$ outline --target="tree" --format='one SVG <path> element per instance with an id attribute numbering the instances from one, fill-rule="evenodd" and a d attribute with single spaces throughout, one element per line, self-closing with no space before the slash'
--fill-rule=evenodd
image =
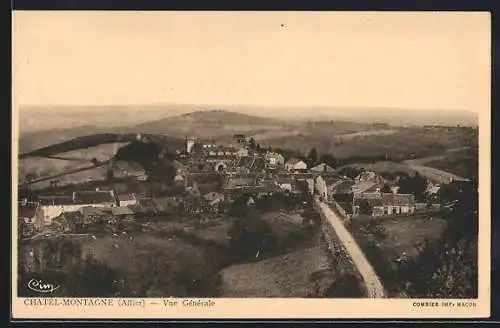
<path id="1" fill-rule="evenodd" d="M 427 180 L 416 173 L 414 177 L 404 178 L 399 179 L 398 186 L 400 187 L 399 192 L 403 194 L 411 194 L 415 195 L 415 199 L 418 201 L 425 201 L 425 192 L 427 188 Z"/>
<path id="2" fill-rule="evenodd" d="M 257 144 L 255 149 L 256 151 L 256 152 L 260 153 L 261 152 L 261 148 L 260 144 Z"/>
<path id="3" fill-rule="evenodd" d="M 252 136 L 249 140 L 248 145 L 249 149 L 253 151 L 254 150 L 256 149 L 256 142 L 254 138 Z"/>
<path id="4" fill-rule="evenodd" d="M 320 157 L 320 162 L 324 163 L 332 167 L 336 167 L 337 165 L 337 161 L 333 154 L 322 154 Z"/>
<path id="5" fill-rule="evenodd" d="M 373 210 L 373 209 L 370 203 L 365 199 L 360 199 L 358 200 L 359 208 L 359 213 L 362 215 L 371 215 Z"/>
<path id="6" fill-rule="evenodd" d="M 95 158 L 92 158 L 92 161 L 93 165 L 97 167 L 99 164 L 99 160 L 98 162 L 97 158 L 93 157 Z"/>
<path id="7" fill-rule="evenodd" d="M 316 164 L 318 159 L 318 155 L 316 149 L 314 148 L 312 148 L 308 154 L 307 157 L 307 161 L 308 159 L 309 163 L 311 166 Z"/>
<path id="8" fill-rule="evenodd" d="M 113 180 L 114 176 L 114 172 L 113 167 L 112 169 L 111 167 L 107 169 L 106 174 L 106 179 L 109 180 Z"/>
<path id="9" fill-rule="evenodd" d="M 383 193 L 390 193 L 392 192 L 390 186 L 386 183 L 385 183 L 382 188 L 381 191 Z"/>
<path id="10" fill-rule="evenodd" d="M 442 298 L 476 298 L 478 291 L 478 198 L 477 190 L 472 192 L 458 202 L 448 215 L 447 226 L 440 239 L 436 242 L 426 242 L 417 258 L 409 263 L 406 269 L 409 281 L 406 291 L 410 297 L 421 298 L 437 297 Z"/>

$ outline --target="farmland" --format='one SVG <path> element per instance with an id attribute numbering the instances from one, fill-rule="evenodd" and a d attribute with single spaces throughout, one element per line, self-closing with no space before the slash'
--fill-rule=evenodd
<path id="1" fill-rule="evenodd" d="M 257 262 L 248 264 L 243 264 L 231 266 L 225 269 L 220 272 L 222 284 L 221 289 L 221 297 L 305 297 L 313 292 L 313 285 L 310 280 L 310 276 L 315 272 L 327 269 L 333 269 L 332 265 L 325 251 L 317 246 Z"/>
<path id="2" fill-rule="evenodd" d="M 48 177 L 64 172 L 81 168 L 88 167 L 92 162 L 87 162 L 71 161 L 56 159 L 40 157 L 30 157 L 28 158 L 20 159 L 18 163 L 19 171 L 19 178 L 21 182 L 24 182 L 27 174 L 33 174 L 37 178 L 43 178 Z"/>
<path id="3" fill-rule="evenodd" d="M 447 221 L 440 217 L 422 214 L 422 215 L 406 217 L 382 218 L 360 217 L 352 220 L 346 225 L 374 268 L 381 279 L 388 292 L 394 296 L 399 296 L 399 291 L 404 288 L 405 281 L 402 277 L 398 277 L 398 270 L 409 258 L 416 258 L 420 251 L 422 246 L 427 242 L 435 242 L 440 238 L 447 225 Z"/>

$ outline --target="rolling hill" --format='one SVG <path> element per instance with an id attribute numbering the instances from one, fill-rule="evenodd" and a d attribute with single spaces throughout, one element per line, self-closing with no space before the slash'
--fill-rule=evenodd
<path id="1" fill-rule="evenodd" d="M 279 120 L 247 115 L 245 114 L 220 110 L 211 110 L 207 111 L 197 111 L 173 117 L 169 117 L 159 120 L 136 125 L 132 129 L 140 133 L 165 134 L 181 137 L 187 136 L 220 140 L 230 138 L 237 133 L 241 133 L 249 135 L 271 131 L 278 131 L 290 126 L 289 123 Z"/>
<path id="2" fill-rule="evenodd" d="M 316 148 L 319 153 L 332 153 L 338 158 L 347 158 L 359 156 L 378 157 L 383 156 L 398 160 L 435 155 L 447 149 L 462 147 L 477 142 L 477 128 L 457 127 L 426 128 L 421 126 L 406 127 L 372 122 L 363 123 L 359 122 L 324 120 L 325 121 L 283 119 L 262 117 L 222 110 L 200 110 L 126 126 L 83 126 L 75 128 L 65 128 L 34 132 L 21 135 L 19 143 L 22 156 L 44 153 L 70 151 L 75 143 L 81 148 L 88 144 L 93 145 L 97 142 L 105 143 L 107 138 L 113 135 L 109 142 L 121 142 L 120 138 L 116 139 L 117 135 L 132 137 L 137 133 L 165 138 L 162 142 L 168 144 L 172 141 L 175 149 L 179 148 L 181 140 L 186 136 L 210 139 L 220 142 L 225 142 L 235 134 L 241 133 L 249 137 L 254 137 L 261 147 L 267 147 L 298 150 L 306 154 L 312 148 Z M 87 139 L 93 135 L 105 139 L 100 141 Z"/>
<path id="3" fill-rule="evenodd" d="M 137 139 L 137 134 L 133 133 L 103 133 L 101 134 L 94 134 L 75 138 L 59 143 L 55 144 L 32 151 L 20 154 L 19 157 L 21 159 L 29 157 L 46 157 L 77 150 L 96 146 L 104 144 L 119 143 L 130 142 Z M 172 151 L 176 149 L 184 146 L 184 140 L 167 136 L 149 134 L 145 134 L 142 136 L 152 141 L 157 142 Z"/>

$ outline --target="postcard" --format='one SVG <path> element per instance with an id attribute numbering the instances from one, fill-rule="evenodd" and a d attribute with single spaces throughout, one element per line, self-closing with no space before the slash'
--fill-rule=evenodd
<path id="1" fill-rule="evenodd" d="M 491 18 L 488 12 L 365 12 L 13 11 L 12 232 L 12 314 L 14 319 L 165 319 L 432 318 L 486 318 L 490 316 L 490 226 Z"/>

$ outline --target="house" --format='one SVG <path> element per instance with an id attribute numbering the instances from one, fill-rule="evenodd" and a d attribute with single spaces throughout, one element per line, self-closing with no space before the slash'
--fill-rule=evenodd
<path id="1" fill-rule="evenodd" d="M 64 233 L 80 233 L 85 231 L 86 227 L 86 223 L 90 222 L 85 221 L 80 211 L 72 211 L 68 212 L 61 213 L 61 215 L 57 217 L 52 220 L 52 225 L 55 230 Z"/>
<path id="2" fill-rule="evenodd" d="M 327 189 L 326 187 L 328 199 L 332 199 L 339 202 L 348 203 L 352 203 L 354 181 L 349 179 L 338 179 L 331 181 L 334 183 L 327 183 Z"/>
<path id="3" fill-rule="evenodd" d="M 209 207 L 207 203 L 204 199 L 203 197 L 198 197 L 189 195 L 189 196 L 184 197 L 183 202 L 183 209 L 185 213 L 197 215 L 198 214 L 206 213 L 206 212 L 210 211 Z"/>
<path id="4" fill-rule="evenodd" d="M 93 224 L 92 220 L 84 217 L 80 211 L 71 211 L 62 213 L 59 217 L 55 218 L 56 223 L 55 224 L 56 228 L 58 228 L 64 231 L 69 228 L 70 232 L 75 233 L 84 233 L 89 226 Z"/>
<path id="5" fill-rule="evenodd" d="M 316 178 L 315 188 L 317 192 L 320 196 L 326 200 L 329 200 L 333 196 L 332 191 L 332 187 L 337 183 L 342 180 L 338 177 L 326 176 L 321 175 Z"/>
<path id="6" fill-rule="evenodd" d="M 249 206 L 253 206 L 255 205 L 255 201 L 253 197 L 249 196 L 246 203 L 248 207 Z"/>
<path id="7" fill-rule="evenodd" d="M 28 202 L 24 200 L 18 203 L 18 223 L 20 228 L 19 232 L 21 236 L 26 237 L 31 236 L 42 230 L 44 226 L 44 218 L 42 210 L 40 204 L 37 202 Z"/>
<path id="8" fill-rule="evenodd" d="M 215 141 L 213 140 L 203 140 L 202 142 L 201 140 L 202 148 L 207 149 L 215 148 L 217 145 Z"/>
<path id="9" fill-rule="evenodd" d="M 369 193 L 355 194 L 353 198 L 353 215 L 390 216 L 388 215 L 411 214 L 415 212 L 415 196 L 411 194 L 399 194 L 375 192 L 373 193 Z"/>
<path id="10" fill-rule="evenodd" d="M 148 198 L 144 197 L 139 199 L 137 204 L 127 206 L 134 214 L 135 219 L 149 219 L 153 217 L 158 215 L 160 212 L 160 210 L 157 205 L 152 198 Z"/>
<path id="11" fill-rule="evenodd" d="M 57 217 L 65 212 L 78 211 L 82 205 L 80 204 L 75 204 L 71 196 L 39 196 L 38 200 L 41 206 L 41 210 L 43 215 L 45 225 L 50 225 L 53 218 Z"/>
<path id="12" fill-rule="evenodd" d="M 72 196 L 74 204 L 80 204 L 87 205 L 91 204 L 97 207 L 110 207 L 119 206 L 118 200 L 116 198 L 113 190 L 101 190 L 98 189 L 89 191 L 87 190 L 73 192 L 73 196 Z"/>
<path id="13" fill-rule="evenodd" d="M 366 182 L 370 182 L 377 183 L 384 182 L 384 180 L 380 175 L 375 172 L 371 171 L 363 171 L 357 175 L 354 180 L 357 182 L 355 183 Z"/>
<path id="14" fill-rule="evenodd" d="M 137 203 L 137 199 L 135 194 L 131 193 L 133 194 L 123 194 L 117 195 L 117 198 L 119 202 L 119 206 L 124 206 L 133 205 Z"/>
<path id="15" fill-rule="evenodd" d="M 284 157 L 280 154 L 276 152 L 269 152 L 268 150 L 264 156 L 264 157 L 266 164 L 270 166 L 283 166 L 285 162 L 285 161 Z"/>
<path id="16" fill-rule="evenodd" d="M 112 207 L 111 210 L 112 214 L 116 221 L 129 222 L 134 220 L 134 213 L 129 207 L 125 206 L 122 206 L 118 207 Z"/>
<path id="17" fill-rule="evenodd" d="M 244 172 L 248 173 L 253 172 L 261 172 L 263 171 L 265 167 L 265 163 L 263 158 L 256 156 L 249 156 L 247 157 L 239 157 L 238 161 L 236 163 L 236 169 L 240 172 Z"/>
<path id="18" fill-rule="evenodd" d="M 115 195 L 113 190 L 101 190 L 98 189 L 94 190 L 74 191 L 71 196 L 39 196 L 38 199 L 41 205 L 41 209 L 43 213 L 44 221 L 47 226 L 51 223 L 53 218 L 58 217 L 62 213 L 67 212 L 78 211 L 82 207 L 88 206 L 95 207 L 110 207 L 119 206 L 119 200 Z"/>
<path id="19" fill-rule="evenodd" d="M 203 197 L 210 205 L 213 205 L 221 202 L 224 201 L 224 196 L 222 193 L 216 192 L 211 192 L 204 194 Z"/>
<path id="20" fill-rule="evenodd" d="M 80 212 L 84 219 L 90 222 L 95 223 L 107 223 L 113 220 L 112 208 L 110 207 L 98 207 L 88 206 L 84 206 L 80 208 Z"/>
<path id="21" fill-rule="evenodd" d="M 391 192 L 395 194 L 399 193 L 399 191 L 400 187 L 395 185 L 390 187 Z"/>
<path id="22" fill-rule="evenodd" d="M 291 193 L 292 192 L 295 180 L 292 178 L 278 178 L 277 183 L 279 187 L 282 191 L 289 192 Z"/>
<path id="23" fill-rule="evenodd" d="M 184 185 L 186 181 L 185 176 L 183 174 L 179 173 L 174 176 L 174 183 L 177 185 Z"/>
<path id="24" fill-rule="evenodd" d="M 306 170 L 307 168 L 307 164 L 303 161 L 299 159 L 296 158 L 292 158 L 285 163 L 285 169 L 288 171 L 297 171 Z"/>
<path id="25" fill-rule="evenodd" d="M 237 156 L 241 157 L 245 157 L 249 156 L 249 152 L 247 148 L 245 147 L 243 147 L 239 149 L 236 153 Z"/>
<path id="26" fill-rule="evenodd" d="M 311 171 L 320 173 L 321 172 L 336 172 L 336 170 L 330 166 L 324 163 L 322 163 L 318 165 L 313 167 L 310 169 Z"/>
<path id="27" fill-rule="evenodd" d="M 223 186 L 224 189 L 230 189 L 243 187 L 252 186 L 256 184 L 256 176 L 253 174 L 243 174 L 239 175 L 229 176 L 226 180 Z"/>

